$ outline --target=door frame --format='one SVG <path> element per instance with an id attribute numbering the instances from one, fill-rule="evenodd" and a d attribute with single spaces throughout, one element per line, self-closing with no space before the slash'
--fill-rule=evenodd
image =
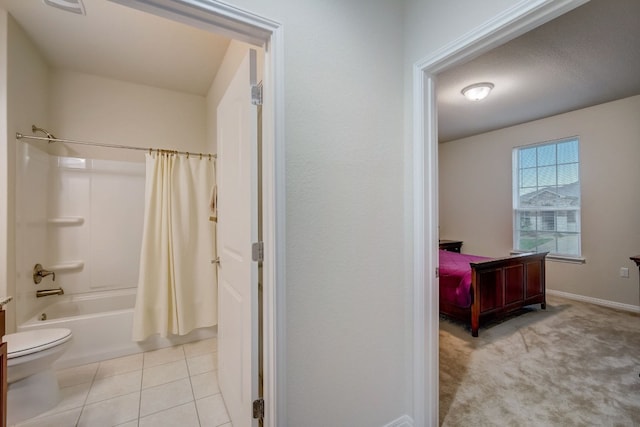
<path id="1" fill-rule="evenodd" d="M 413 77 L 413 130 L 412 141 L 413 163 L 413 232 L 413 379 L 413 426 L 439 426 L 439 292 L 436 271 L 438 264 L 438 133 L 437 124 L 436 77 L 438 73 L 467 61 L 525 33 L 589 1 L 585 0 L 522 0 L 460 38 L 446 45 L 413 65 Z"/>
<path id="2" fill-rule="evenodd" d="M 286 390 L 285 269 L 285 218 L 284 85 L 283 25 L 275 21 L 216 0 L 110 0 L 110 1 L 220 34 L 264 48 L 263 104 L 262 109 L 262 149 L 263 233 L 264 251 L 263 274 L 263 298 L 264 302 L 263 321 L 264 364 L 263 369 L 265 412 L 264 422 L 266 426 L 286 425 Z"/>

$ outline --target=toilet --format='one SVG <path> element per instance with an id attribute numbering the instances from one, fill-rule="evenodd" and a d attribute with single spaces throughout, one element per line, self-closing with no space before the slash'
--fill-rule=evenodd
<path id="1" fill-rule="evenodd" d="M 72 336 L 71 330 L 64 328 L 51 328 L 8 334 L 3 337 L 3 341 L 7 343 L 8 390 L 7 401 L 8 425 L 12 425 L 45 412 L 58 404 L 60 400 L 60 395 L 57 380 L 52 365 L 66 350 L 70 343 Z"/>

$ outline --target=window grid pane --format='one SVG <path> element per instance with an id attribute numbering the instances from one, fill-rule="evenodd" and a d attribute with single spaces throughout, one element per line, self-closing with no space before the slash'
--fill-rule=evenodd
<path id="1" fill-rule="evenodd" d="M 580 256 L 580 193 L 579 170 L 579 143 L 577 138 L 569 140 L 542 144 L 518 149 L 517 156 L 514 156 L 514 181 L 514 249 L 525 251 L 548 251 L 553 254 L 571 256 Z"/>

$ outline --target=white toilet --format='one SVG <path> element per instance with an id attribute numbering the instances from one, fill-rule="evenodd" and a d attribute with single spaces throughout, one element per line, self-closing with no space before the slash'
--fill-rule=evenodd
<path id="1" fill-rule="evenodd" d="M 57 380 L 52 365 L 64 352 L 70 343 L 72 336 L 71 330 L 63 328 L 51 328 L 4 335 L 3 341 L 8 343 L 8 356 L 7 360 L 8 370 L 8 389 L 7 404 L 8 426 L 40 414 L 52 408 L 60 402 L 60 395 Z"/>

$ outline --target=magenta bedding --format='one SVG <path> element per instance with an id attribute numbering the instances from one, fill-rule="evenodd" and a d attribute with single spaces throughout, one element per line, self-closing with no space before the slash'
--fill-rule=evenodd
<path id="1" fill-rule="evenodd" d="M 447 302 L 463 308 L 471 307 L 471 295 L 470 291 L 471 281 L 471 270 L 470 263 L 486 260 L 491 258 L 457 253 L 443 250 L 439 250 L 439 269 L 440 275 L 439 279 L 440 289 L 440 302 Z"/>

